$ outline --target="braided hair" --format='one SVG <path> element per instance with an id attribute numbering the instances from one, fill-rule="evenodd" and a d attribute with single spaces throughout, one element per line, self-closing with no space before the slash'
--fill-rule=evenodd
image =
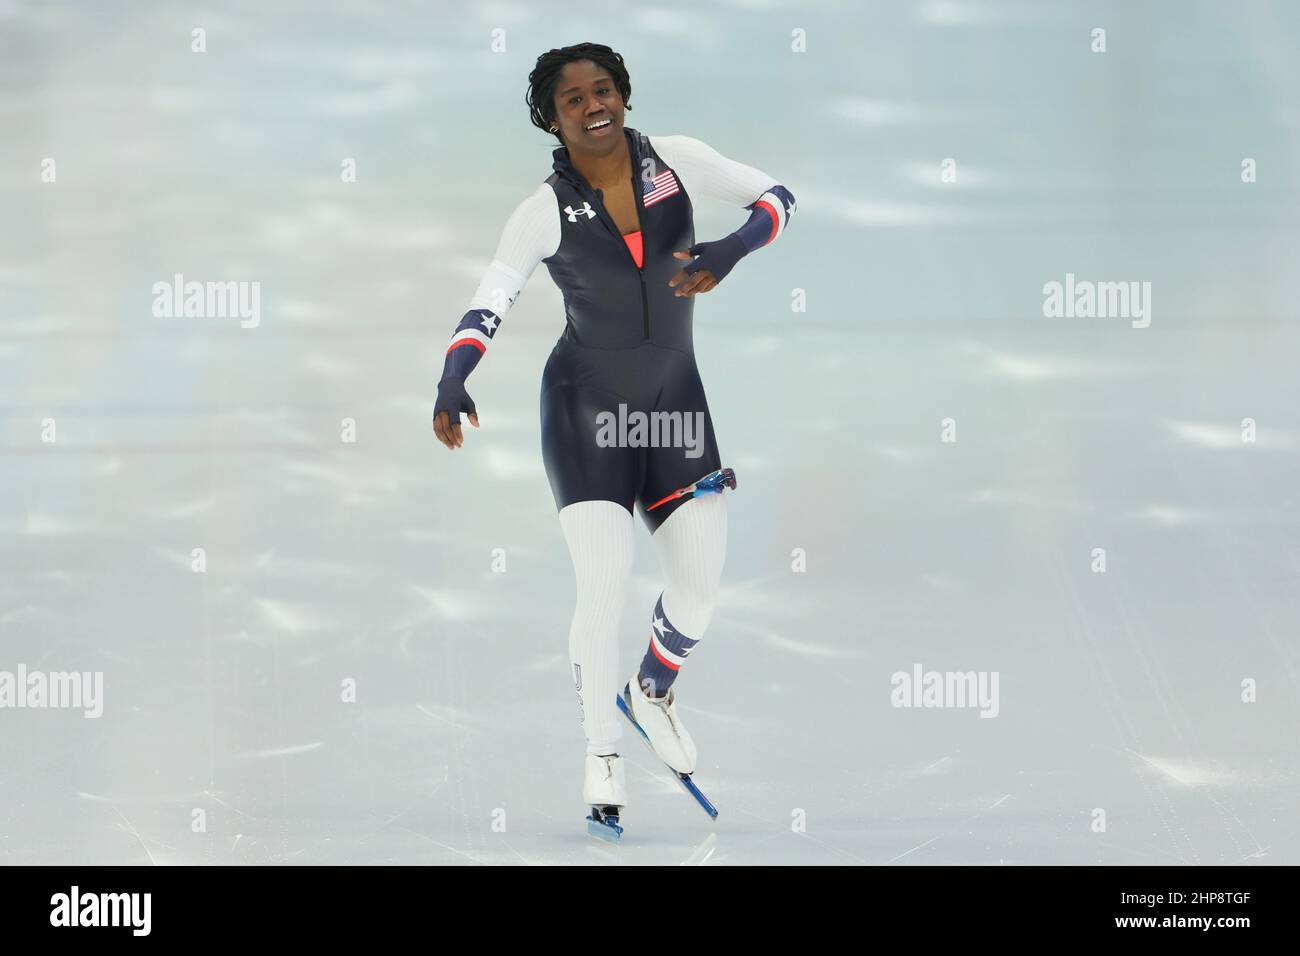
<path id="1" fill-rule="evenodd" d="M 552 132 L 551 127 L 556 115 L 554 94 L 564 67 L 571 62 L 589 60 L 608 71 L 623 100 L 626 110 L 632 110 L 629 102 L 631 90 L 629 76 L 621 55 L 605 45 L 593 43 L 580 43 L 574 45 L 550 50 L 538 57 L 535 67 L 529 76 L 529 88 L 524 99 L 529 107 L 531 123 L 546 132 Z M 558 131 L 554 134 L 562 146 L 563 140 Z"/>

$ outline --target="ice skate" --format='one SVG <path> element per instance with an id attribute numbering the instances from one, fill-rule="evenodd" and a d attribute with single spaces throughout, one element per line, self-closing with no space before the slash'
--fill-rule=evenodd
<path id="1" fill-rule="evenodd" d="M 671 687 L 666 697 L 657 699 L 646 696 L 640 684 L 638 675 L 634 675 L 623 689 L 623 696 L 629 714 L 642 731 L 659 758 L 677 773 L 690 774 L 695 771 L 697 759 L 696 747 L 689 733 L 682 724 L 675 707 L 675 692 Z"/>
<path id="2" fill-rule="evenodd" d="M 584 800 L 591 808 L 591 812 L 587 818 L 589 834 L 608 842 L 618 842 L 623 829 L 619 823 L 622 808 L 626 805 L 626 789 L 622 758 L 617 754 L 602 756 L 587 754 L 585 763 Z"/>

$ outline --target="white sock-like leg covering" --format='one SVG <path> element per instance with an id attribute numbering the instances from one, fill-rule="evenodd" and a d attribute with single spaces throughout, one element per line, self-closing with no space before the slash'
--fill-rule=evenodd
<path id="1" fill-rule="evenodd" d="M 559 517 L 576 576 L 576 604 L 569 635 L 569 653 L 582 710 L 582 722 L 589 754 L 615 753 L 622 731 L 615 699 L 622 689 L 618 668 L 618 629 L 633 565 L 633 514 L 615 502 L 599 500 L 574 503 L 560 510 Z"/>
<path id="2" fill-rule="evenodd" d="M 643 679 L 653 681 L 655 695 L 666 693 L 691 651 L 703 636 L 713 616 L 725 556 L 727 523 L 725 495 L 711 495 L 690 500 L 677 509 L 652 536 L 666 581 L 665 587 L 652 617 L 650 643 L 640 669 Z"/>

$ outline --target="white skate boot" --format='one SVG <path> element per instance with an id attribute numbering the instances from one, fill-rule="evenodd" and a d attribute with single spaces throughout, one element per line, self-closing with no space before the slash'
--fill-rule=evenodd
<path id="1" fill-rule="evenodd" d="M 675 691 L 671 688 L 665 698 L 650 698 L 643 692 L 637 675 L 633 675 L 623 690 L 624 700 L 632 717 L 641 727 L 657 755 L 668 765 L 679 773 L 692 774 L 696 768 L 697 751 L 691 736 L 682 724 L 675 707 Z"/>
<path id="2" fill-rule="evenodd" d="M 586 757 L 583 794 L 584 800 L 592 809 L 587 819 L 589 833 L 597 838 L 611 842 L 618 842 L 622 832 L 619 822 L 620 812 L 627 802 L 623 762 L 619 755 L 598 756 L 589 753 Z"/>

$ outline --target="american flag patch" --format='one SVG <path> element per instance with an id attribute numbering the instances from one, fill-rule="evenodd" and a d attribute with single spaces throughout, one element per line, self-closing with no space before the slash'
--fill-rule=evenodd
<path id="1" fill-rule="evenodd" d="M 648 207 L 679 192 L 679 185 L 672 171 L 666 170 L 646 183 L 643 199 L 643 206 Z"/>

